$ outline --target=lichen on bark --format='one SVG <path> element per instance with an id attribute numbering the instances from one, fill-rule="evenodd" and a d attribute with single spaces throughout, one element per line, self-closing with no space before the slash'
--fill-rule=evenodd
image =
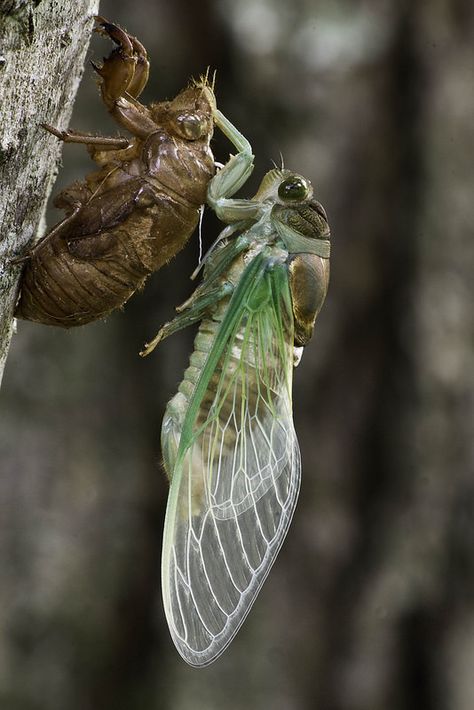
<path id="1" fill-rule="evenodd" d="M 76 93 L 82 74 L 93 22 L 92 18 L 98 11 L 99 0 L 50 0 L 19 2 L 4 0 L 0 3 L 0 382 L 13 329 L 13 310 L 17 297 L 21 267 L 12 265 L 10 260 L 19 254 L 39 235 L 47 199 L 56 175 L 61 147 L 57 140 L 42 129 L 40 123 L 45 121 L 61 128 L 67 127 Z"/>

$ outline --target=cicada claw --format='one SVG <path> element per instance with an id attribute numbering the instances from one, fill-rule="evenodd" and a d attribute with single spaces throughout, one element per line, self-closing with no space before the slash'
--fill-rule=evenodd
<path id="1" fill-rule="evenodd" d="M 95 32 L 104 36 L 108 37 L 113 40 L 126 55 L 131 56 L 133 52 L 133 45 L 131 39 L 127 33 L 121 28 L 119 26 L 109 22 L 101 16 L 97 14 L 94 18 L 98 25 L 94 29 Z"/>
<path id="2" fill-rule="evenodd" d="M 145 48 L 137 39 L 115 24 L 109 22 L 98 14 L 95 18 L 97 25 L 93 30 L 103 36 L 109 37 L 117 46 L 103 62 L 102 66 L 92 61 L 92 66 L 102 79 L 101 88 L 103 98 L 110 111 L 113 112 L 117 101 L 126 95 L 136 98 L 141 94 L 148 80 L 149 70 L 149 64 Z"/>

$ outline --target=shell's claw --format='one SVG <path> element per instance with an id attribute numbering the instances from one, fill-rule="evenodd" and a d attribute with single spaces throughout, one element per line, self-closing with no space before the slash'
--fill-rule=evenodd
<path id="1" fill-rule="evenodd" d="M 103 36 L 107 36 L 114 41 L 125 54 L 129 55 L 133 55 L 133 46 L 132 39 L 123 29 L 116 25 L 107 21 L 101 17 L 100 22 L 96 16 L 96 20 L 99 24 L 95 27 L 95 31 Z"/>
<path id="2" fill-rule="evenodd" d="M 149 73 L 149 64 L 146 51 L 141 42 L 117 25 L 109 22 L 99 14 L 95 19 L 97 24 L 94 29 L 98 34 L 110 38 L 117 46 L 103 62 L 102 67 L 93 61 L 92 66 L 102 79 L 101 90 L 103 98 L 110 111 L 114 110 L 117 100 L 127 95 L 137 99 L 147 82 Z"/>

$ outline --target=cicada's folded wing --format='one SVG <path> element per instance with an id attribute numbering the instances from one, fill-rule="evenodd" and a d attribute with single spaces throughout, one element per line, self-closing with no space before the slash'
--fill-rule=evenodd
<path id="1" fill-rule="evenodd" d="M 300 456 L 292 416 L 293 322 L 286 266 L 272 264 L 262 259 L 258 274 L 247 274 L 231 301 L 190 402 L 177 452 L 165 524 L 162 575 L 164 605 L 173 640 L 184 659 L 193 666 L 207 665 L 221 654 L 239 629 L 272 565 L 285 536 L 296 504 L 300 479 Z"/>

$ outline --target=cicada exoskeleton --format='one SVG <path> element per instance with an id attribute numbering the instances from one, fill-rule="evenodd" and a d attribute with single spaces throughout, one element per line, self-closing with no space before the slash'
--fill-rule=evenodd
<path id="1" fill-rule="evenodd" d="M 15 315 L 20 318 L 68 328 L 90 322 L 123 305 L 136 290 L 142 287 L 146 279 L 182 249 L 197 225 L 200 208 L 205 201 L 208 182 L 215 172 L 213 156 L 209 146 L 213 131 L 214 94 L 206 79 L 194 83 L 179 93 L 175 99 L 146 106 L 137 100 L 147 82 L 149 66 L 146 50 L 139 41 L 117 26 L 97 17 L 97 30 L 113 39 L 117 46 L 101 66 L 93 65 L 99 75 L 102 98 L 114 119 L 131 134 L 130 138 L 96 136 L 46 127 L 63 141 L 85 143 L 99 170 L 67 188 L 56 197 L 55 205 L 65 210 L 67 216 L 32 248 L 26 257 L 20 296 Z"/>

